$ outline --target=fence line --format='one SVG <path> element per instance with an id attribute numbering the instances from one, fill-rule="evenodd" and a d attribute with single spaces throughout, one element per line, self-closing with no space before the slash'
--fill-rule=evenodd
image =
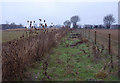
<path id="1" fill-rule="evenodd" d="M 114 40 L 111 38 L 112 37 L 112 34 L 110 33 L 109 34 L 105 34 L 105 36 L 103 36 L 104 34 L 102 35 L 101 33 L 96 30 L 93 30 L 94 29 L 90 30 L 90 29 L 82 29 L 80 30 L 80 33 L 82 33 L 84 37 L 89 39 L 89 40 L 92 40 L 95 44 L 103 44 L 106 49 L 108 49 L 108 52 L 111 55 L 112 54 L 118 55 L 118 54 L 116 54 L 117 52 L 116 53 L 118 46 L 117 44 L 118 44 L 118 41 L 117 40 Z M 105 37 L 107 35 L 107 37 Z M 111 46 L 113 46 L 111 47 Z M 113 49 L 112 48 L 113 48 Z M 111 51 L 112 50 L 112 51 Z M 115 53 L 114 53 L 115 52 Z"/>

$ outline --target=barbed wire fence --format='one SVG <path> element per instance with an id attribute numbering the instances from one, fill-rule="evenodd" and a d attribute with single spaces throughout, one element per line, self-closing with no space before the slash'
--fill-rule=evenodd
<path id="1" fill-rule="evenodd" d="M 106 51 L 106 56 L 110 56 L 110 62 L 107 64 L 110 64 L 110 73 L 113 68 L 114 68 L 113 61 L 115 61 L 115 59 L 113 59 L 118 57 L 118 43 L 120 43 L 111 36 L 114 34 L 110 33 L 100 33 L 99 30 L 95 29 L 87 29 L 83 28 L 85 29 L 80 29 L 80 32 L 83 37 L 87 39 L 92 43 L 90 44 L 94 44 L 96 46 L 104 47 L 104 48 Z"/>

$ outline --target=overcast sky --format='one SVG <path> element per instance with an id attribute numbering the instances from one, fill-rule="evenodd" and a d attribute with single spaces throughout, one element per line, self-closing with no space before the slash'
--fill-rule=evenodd
<path id="1" fill-rule="evenodd" d="M 38 24 L 39 22 L 38 18 L 45 19 L 49 25 L 52 21 L 55 24 L 64 24 L 62 23 L 66 20 L 70 20 L 70 17 L 76 15 L 78 15 L 80 17 L 81 21 L 78 23 L 82 25 L 85 24 L 103 24 L 103 17 L 109 14 L 113 14 L 116 20 L 116 25 L 118 22 L 118 4 L 117 0 L 116 2 L 94 2 L 96 1 L 90 2 L 78 2 L 80 1 L 71 2 L 67 1 L 59 2 L 54 1 L 50 2 L 49 1 L 43 2 L 32 2 L 28 1 L 22 2 L 9 2 L 5 1 L 7 2 L 1 2 L 2 16 L 2 23 L 6 23 L 7 20 L 9 23 L 14 22 L 17 24 L 20 24 L 27 25 L 26 21 L 29 20 L 33 20 L 37 21 Z"/>

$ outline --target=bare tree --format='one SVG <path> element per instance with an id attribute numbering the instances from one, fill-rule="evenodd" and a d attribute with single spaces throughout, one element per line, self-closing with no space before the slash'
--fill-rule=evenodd
<path id="1" fill-rule="evenodd" d="M 108 29 L 111 27 L 112 23 L 116 22 L 115 21 L 115 19 L 112 14 L 108 14 L 110 15 L 105 16 L 103 20 L 104 24 L 107 28 Z"/>
<path id="2" fill-rule="evenodd" d="M 72 16 L 70 20 L 73 24 L 73 27 L 76 28 L 77 28 L 77 22 L 81 21 L 80 20 L 79 16 L 75 15 L 77 16 Z"/>
<path id="3" fill-rule="evenodd" d="M 69 27 L 70 29 L 71 23 L 69 20 L 66 20 L 63 24 L 66 26 L 64 27 Z"/>
<path id="4" fill-rule="evenodd" d="M 13 21 L 10 25 L 16 25 Z"/>

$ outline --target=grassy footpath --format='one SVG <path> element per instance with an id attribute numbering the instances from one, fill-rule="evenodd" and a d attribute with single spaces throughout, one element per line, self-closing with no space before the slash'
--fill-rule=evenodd
<path id="1" fill-rule="evenodd" d="M 102 75 L 104 77 L 102 78 L 98 78 L 94 75 L 100 71 L 104 64 L 104 60 L 103 62 L 102 60 L 98 63 L 97 64 L 93 62 L 93 54 L 91 50 L 91 44 L 89 42 L 85 43 L 84 42 L 75 46 L 74 43 L 80 41 L 80 39 L 78 38 L 70 38 L 71 34 L 73 34 L 74 33 L 69 33 L 66 37 L 62 39 L 58 46 L 56 48 L 52 49 L 52 51 L 44 57 L 45 58 L 40 61 L 42 62 L 37 62 L 33 67 L 28 69 L 26 72 L 26 78 L 23 80 L 29 80 L 40 81 L 44 80 L 57 81 L 77 81 L 94 80 L 105 80 L 109 81 L 114 80 L 118 80 L 117 77 L 117 75 L 111 74 L 113 75 L 107 73 L 106 71 L 105 75 L 106 76 Z M 116 71 L 115 69 L 112 71 Z M 104 55 L 104 54 L 105 53 L 101 54 Z M 101 73 L 103 74 L 104 74 L 105 73 Z M 109 62 L 109 59 L 108 60 Z"/>

